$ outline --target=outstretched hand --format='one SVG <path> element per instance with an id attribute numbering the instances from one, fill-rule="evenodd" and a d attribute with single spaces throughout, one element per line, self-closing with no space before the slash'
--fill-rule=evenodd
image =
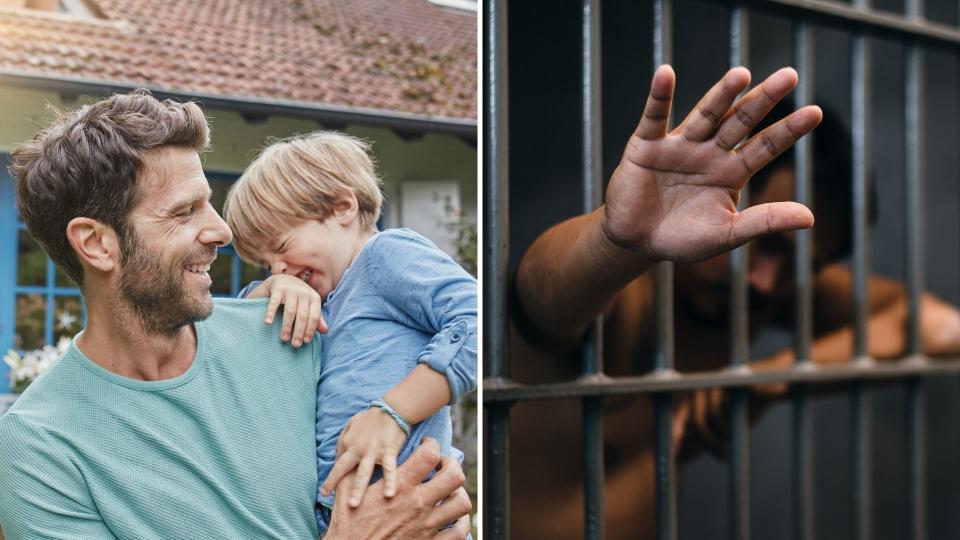
<path id="1" fill-rule="evenodd" d="M 808 208 L 796 202 L 779 202 L 753 206 L 741 212 L 736 211 L 740 193 L 752 175 L 816 127 L 822 118 L 822 111 L 816 106 L 805 106 L 740 144 L 767 113 L 797 85 L 798 75 L 792 68 L 782 68 L 737 101 L 737 97 L 750 83 L 750 71 L 741 67 L 732 69 L 710 90 L 677 128 L 667 134 L 668 121 L 675 85 L 675 73 L 665 64 L 655 72 L 642 119 L 628 143 L 607 190 L 602 226 L 606 238 L 614 244 L 632 251 L 647 261 L 671 260 L 681 262 L 702 260 L 737 247 L 762 234 L 807 228 L 813 225 L 813 216 Z"/>

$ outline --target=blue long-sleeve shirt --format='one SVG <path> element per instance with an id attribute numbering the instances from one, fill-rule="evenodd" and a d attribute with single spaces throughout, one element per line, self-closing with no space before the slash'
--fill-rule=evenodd
<path id="1" fill-rule="evenodd" d="M 366 244 L 326 300 L 322 311 L 330 331 L 322 338 L 325 360 L 318 387 L 316 424 L 318 475 L 321 484 L 331 471 L 336 455 L 336 445 L 341 431 L 351 417 L 367 408 L 371 401 L 382 397 L 422 362 L 447 376 L 453 401 L 476 387 L 477 357 L 477 281 L 428 240 L 409 229 L 392 229 L 375 234 Z M 403 463 L 425 436 L 437 438 L 443 454 L 459 454 L 451 445 L 452 433 L 449 406 L 414 427 L 397 460 Z M 333 498 L 317 496 L 321 504 L 332 507 Z"/>

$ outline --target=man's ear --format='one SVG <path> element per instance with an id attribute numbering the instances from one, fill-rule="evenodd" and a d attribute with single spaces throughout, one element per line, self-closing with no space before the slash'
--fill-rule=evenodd
<path id="1" fill-rule="evenodd" d="M 84 217 L 73 218 L 67 225 L 66 232 L 68 240 L 83 265 L 105 272 L 113 271 L 119 260 L 119 243 L 117 235 L 113 228 L 93 219 Z"/>
<path id="2" fill-rule="evenodd" d="M 350 224 L 357 219 L 359 210 L 358 206 L 358 202 L 354 193 L 350 192 L 346 194 L 338 196 L 334 204 L 334 214 L 340 224 L 345 226 Z"/>

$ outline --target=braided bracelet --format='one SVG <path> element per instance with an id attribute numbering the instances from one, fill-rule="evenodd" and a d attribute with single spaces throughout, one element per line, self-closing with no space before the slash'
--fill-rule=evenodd
<path id="1" fill-rule="evenodd" d="M 388 414 L 397 424 L 407 437 L 410 435 L 410 427 L 408 422 L 402 416 L 383 400 L 379 399 L 373 401 L 369 404 L 369 408 L 378 408 Z"/>

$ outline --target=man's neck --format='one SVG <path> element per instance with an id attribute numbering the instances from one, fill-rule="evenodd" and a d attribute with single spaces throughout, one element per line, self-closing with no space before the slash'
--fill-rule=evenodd
<path id="1" fill-rule="evenodd" d="M 111 372 L 121 376 L 137 380 L 154 381 L 174 378 L 186 372 L 193 363 L 197 348 L 196 330 L 191 323 L 168 333 L 160 333 L 146 329 L 132 308 L 120 302 L 87 302 L 87 326 L 77 342 L 78 348 L 92 361 Z"/>

